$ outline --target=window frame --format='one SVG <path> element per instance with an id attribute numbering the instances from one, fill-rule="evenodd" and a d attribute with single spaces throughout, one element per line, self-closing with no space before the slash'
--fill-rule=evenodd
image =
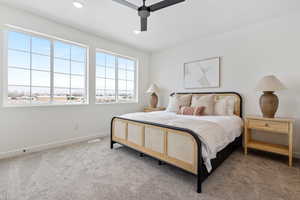
<path id="1" fill-rule="evenodd" d="M 2 81 L 3 86 L 2 91 L 3 91 L 2 104 L 3 107 L 38 107 L 43 106 L 41 107 L 54 106 L 82 106 L 90 104 L 89 97 L 89 52 L 90 50 L 88 45 L 83 44 L 79 43 L 42 33 L 18 27 L 11 25 L 6 25 L 5 29 L 2 31 L 3 35 L 3 66 L 2 70 L 3 74 L 3 83 Z M 12 104 L 8 103 L 8 68 L 9 70 L 8 61 L 8 53 L 9 49 L 8 44 L 8 38 L 9 32 L 15 32 L 28 35 L 28 36 L 33 37 L 44 39 L 50 42 L 50 74 L 50 96 L 51 100 L 47 103 L 32 103 L 16 104 Z M 54 42 L 61 42 L 70 45 L 72 45 L 86 49 L 84 64 L 85 64 L 84 75 L 83 74 L 84 80 L 85 102 L 83 103 L 69 103 L 71 102 L 63 103 L 57 103 L 53 102 L 54 88 L 54 58 L 55 60 L 54 51 Z M 30 69 L 30 73 L 35 69 Z M 31 54 L 33 52 L 26 52 Z M 71 86 L 67 89 L 71 89 Z M 32 57 L 32 55 L 29 56 Z M 29 86 L 32 87 L 32 85 Z M 71 70 L 70 73 L 71 75 Z"/>
<path id="2" fill-rule="evenodd" d="M 95 88 L 95 95 L 94 97 L 96 106 L 97 105 L 117 104 L 134 104 L 139 103 L 138 84 L 138 59 L 134 57 L 127 56 L 110 51 L 105 49 L 97 48 L 95 50 L 95 84 L 94 82 Z M 97 102 L 97 57 L 97 53 L 102 53 L 112 55 L 110 56 L 115 56 L 115 102 Z M 134 81 L 133 79 L 134 85 L 134 99 L 130 101 L 120 101 L 118 98 L 118 92 L 119 94 L 118 87 L 118 67 L 118 58 L 128 59 L 133 61 L 134 63 Z"/>

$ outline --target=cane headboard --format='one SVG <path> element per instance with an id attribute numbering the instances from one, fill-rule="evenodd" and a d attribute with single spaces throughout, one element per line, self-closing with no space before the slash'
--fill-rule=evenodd
<path id="1" fill-rule="evenodd" d="M 201 93 L 193 92 L 192 93 L 186 92 L 183 93 L 181 92 L 177 93 L 172 93 L 171 96 L 173 96 L 175 94 L 180 95 L 184 95 L 188 94 L 200 96 L 209 95 L 214 95 L 214 96 L 216 100 L 219 99 L 230 96 L 234 97 L 235 99 L 234 114 L 240 117 L 242 117 L 242 98 L 240 94 L 235 92 L 205 92 Z"/>

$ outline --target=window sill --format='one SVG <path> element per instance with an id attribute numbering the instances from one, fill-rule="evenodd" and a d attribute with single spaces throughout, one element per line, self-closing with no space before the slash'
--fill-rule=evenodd
<path id="1" fill-rule="evenodd" d="M 83 103 L 79 104 L 30 104 L 26 105 L 26 104 L 21 105 L 7 104 L 3 104 L 2 107 L 5 108 L 19 108 L 36 107 L 60 107 L 67 106 L 65 107 L 80 106 L 86 106 L 90 104 L 87 103 Z"/>
<path id="2" fill-rule="evenodd" d="M 95 103 L 95 105 L 112 105 L 121 104 L 119 105 L 128 104 L 139 104 L 139 102 L 137 101 L 132 101 L 128 102 L 116 102 L 102 103 Z"/>
<path id="3" fill-rule="evenodd" d="M 93 104 L 86 103 L 82 103 L 80 104 L 35 104 L 21 105 L 7 104 L 2 104 L 2 107 L 5 108 L 24 108 L 41 107 L 67 107 L 78 106 L 82 106 L 93 105 Z M 94 105 L 118 105 L 135 104 L 139 104 L 139 102 L 137 101 L 133 101 L 129 102 L 120 102 L 102 103 L 95 103 Z"/>

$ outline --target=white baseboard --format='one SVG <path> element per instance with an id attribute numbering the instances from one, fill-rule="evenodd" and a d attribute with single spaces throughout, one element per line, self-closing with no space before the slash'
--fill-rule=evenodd
<path id="1" fill-rule="evenodd" d="M 108 136 L 107 134 L 95 134 L 97 135 L 92 135 L 81 137 L 74 138 L 67 140 L 60 141 L 56 142 L 39 145 L 34 146 L 15 150 L 6 152 L 0 152 L 0 159 L 10 158 L 13 157 L 29 154 L 34 152 L 38 152 L 50 149 L 68 145 L 77 143 L 91 140 Z M 300 152 L 294 152 L 294 157 L 300 159 Z M 104 131 L 101 133 L 105 133 L 108 131 Z M 25 153 L 24 151 L 25 149 Z"/>
<path id="2" fill-rule="evenodd" d="M 6 152 L 0 152 L 0 159 L 9 158 L 24 155 L 29 154 L 34 152 L 38 152 L 46 150 L 63 146 L 72 144 L 86 141 L 91 140 L 98 138 L 104 137 L 106 135 L 100 134 L 95 134 L 97 135 L 92 135 L 81 137 L 74 138 L 66 140 L 39 145 L 33 146 Z M 24 151 L 25 149 L 25 153 Z"/>

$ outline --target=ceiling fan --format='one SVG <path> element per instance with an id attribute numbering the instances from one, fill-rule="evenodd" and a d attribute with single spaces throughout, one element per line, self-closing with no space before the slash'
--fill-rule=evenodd
<path id="1" fill-rule="evenodd" d="M 143 4 L 140 8 L 136 5 L 125 0 L 112 0 L 114 1 L 128 7 L 138 11 L 138 15 L 140 16 L 141 22 L 141 31 L 147 31 L 147 19 L 150 15 L 150 12 L 152 12 L 174 5 L 178 3 L 184 2 L 186 0 L 164 0 L 160 2 L 154 4 L 150 6 L 146 6 L 145 3 L 146 0 L 143 0 Z"/>

